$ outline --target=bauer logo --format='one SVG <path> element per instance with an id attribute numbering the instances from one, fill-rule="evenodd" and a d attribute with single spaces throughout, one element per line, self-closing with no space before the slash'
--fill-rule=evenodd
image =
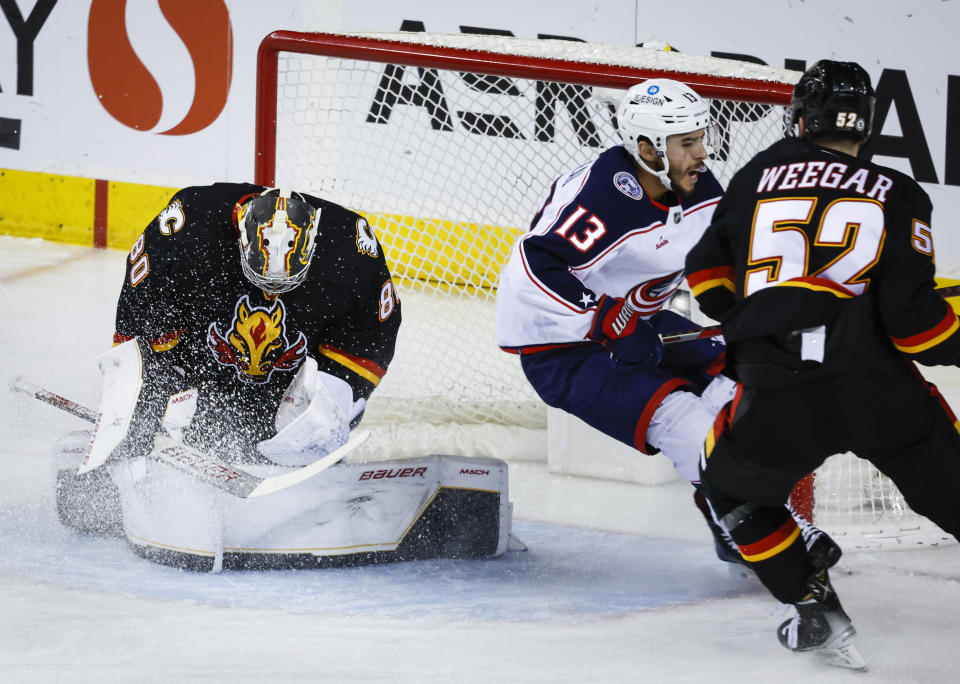
<path id="1" fill-rule="evenodd" d="M 363 471 L 358 479 L 359 481 L 370 480 L 403 478 L 418 477 L 423 478 L 427 470 L 427 467 L 407 467 L 405 468 L 394 468 L 374 470 Z"/>
<path id="2" fill-rule="evenodd" d="M 281 300 L 277 300 L 270 308 L 253 306 L 245 294 L 238 300 L 231 325 L 224 335 L 220 333 L 215 322 L 209 325 L 207 337 L 207 345 L 220 365 L 235 367 L 239 379 L 244 383 L 259 384 L 267 383 L 274 371 L 290 371 L 299 367 L 306 354 L 306 338 L 302 330 L 293 345 L 287 341 L 285 308 Z"/>
<path id="3" fill-rule="evenodd" d="M 633 175 L 627 172 L 622 171 L 615 174 L 613 180 L 614 184 L 620 192 L 635 200 L 640 200 L 643 196 L 643 192 L 639 183 Z"/>
<path id="4" fill-rule="evenodd" d="M 203 454 L 180 446 L 170 446 L 159 451 L 165 460 L 178 463 L 211 479 L 226 482 L 242 478 L 242 474 L 219 463 L 210 459 Z"/>
<path id="5" fill-rule="evenodd" d="M 233 39 L 228 10 L 224 0 L 206 0 L 202 2 L 160 1 L 160 11 L 148 35 L 130 35 L 127 23 L 126 3 L 113 0 L 92 0 L 88 20 L 87 55 L 91 84 L 100 103 L 112 117 L 121 123 L 137 130 L 148 131 L 156 127 L 173 97 L 173 92 L 162 92 L 156 78 L 138 56 L 138 52 L 167 49 L 169 55 L 185 46 L 193 69 L 193 95 L 186 113 L 168 129 L 156 132 L 165 135 L 188 135 L 204 129 L 216 120 L 226 104 L 231 81 Z M 169 90 L 192 79 L 181 73 L 165 73 L 163 83 L 173 84 Z M 174 59 L 164 60 L 162 52 L 158 60 L 155 55 L 152 63 L 173 69 Z M 175 34 L 166 39 L 161 21 L 166 21 Z"/>

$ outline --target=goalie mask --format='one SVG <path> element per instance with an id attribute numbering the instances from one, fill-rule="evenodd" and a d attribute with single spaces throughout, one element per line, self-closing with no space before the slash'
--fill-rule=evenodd
<path id="1" fill-rule="evenodd" d="M 237 221 L 240 238 L 241 263 L 244 274 L 254 285 L 271 294 L 278 294 L 292 290 L 304 281 L 313 256 L 321 210 L 313 208 L 300 194 L 286 189 L 270 189 L 237 207 Z"/>
<path id="2" fill-rule="evenodd" d="M 842 135 L 860 139 L 868 138 L 871 132 L 875 98 L 869 75 L 857 63 L 821 60 L 806 71 L 794 88 L 791 104 L 785 114 L 788 136 L 796 136 L 795 126 L 801 116 L 805 119 L 806 132 L 814 134 L 825 133 Z"/>
<path id="3" fill-rule="evenodd" d="M 704 145 L 708 154 L 712 154 L 711 146 L 714 138 L 714 129 L 711 118 L 709 105 L 695 92 L 683 83 L 668 79 L 651 79 L 631 87 L 623 97 L 617 110 L 617 127 L 625 148 L 634 160 L 645 170 L 659 178 L 668 188 L 672 187 L 667 175 L 669 171 L 669 161 L 666 154 L 667 138 L 673 135 L 689 133 L 704 128 Z M 663 170 L 654 170 L 640 157 L 637 143 L 644 138 L 651 144 L 664 165 Z"/>

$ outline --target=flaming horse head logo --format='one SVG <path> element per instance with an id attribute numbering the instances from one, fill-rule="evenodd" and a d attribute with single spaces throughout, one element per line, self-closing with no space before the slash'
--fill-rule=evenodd
<path id="1" fill-rule="evenodd" d="M 235 367 L 240 380 L 247 383 L 260 384 L 268 382 L 273 371 L 289 371 L 298 368 L 305 356 L 307 343 L 303 331 L 293 344 L 288 343 L 285 326 L 285 309 L 281 300 L 277 300 L 269 307 L 254 307 L 245 295 L 238 300 L 232 324 L 226 334 L 221 334 L 214 322 L 208 327 L 207 344 L 218 363 Z"/>

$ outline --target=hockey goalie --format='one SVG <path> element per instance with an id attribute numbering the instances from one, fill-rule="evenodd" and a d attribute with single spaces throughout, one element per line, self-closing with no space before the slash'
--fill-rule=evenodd
<path id="1" fill-rule="evenodd" d="M 93 432 L 69 433 L 57 445 L 57 505 L 61 522 L 81 531 L 125 537 L 138 555 L 160 563 L 197 570 L 319 567 L 441 557 L 474 558 L 500 555 L 506 550 L 511 523 L 506 464 L 498 460 L 439 455 L 392 461 L 335 463 L 358 442 L 364 406 L 391 363 L 402 308 L 377 237 L 362 216 L 316 196 L 246 184 L 220 183 L 180 190 L 137 239 L 130 253 L 117 310 L 114 347 L 99 358 L 103 399 Z"/>

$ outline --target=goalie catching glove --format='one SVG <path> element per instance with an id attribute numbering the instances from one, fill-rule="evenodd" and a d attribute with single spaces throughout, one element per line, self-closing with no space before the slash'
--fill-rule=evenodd
<path id="1" fill-rule="evenodd" d="M 603 295 L 599 301 L 590 330 L 587 335 L 588 339 L 600 343 L 609 351 L 614 362 L 620 366 L 644 368 L 652 368 L 658 366 L 662 357 L 662 343 L 659 336 L 650 323 L 638 313 L 637 308 L 631 300 L 635 295 L 636 289 L 629 292 L 625 298 L 611 297 Z"/>
<path id="2" fill-rule="evenodd" d="M 311 463 L 347 442 L 351 421 L 363 411 L 365 399 L 354 402 L 352 389 L 347 382 L 318 370 L 316 360 L 308 356 L 288 390 L 278 411 L 275 423 L 278 433 L 269 439 L 257 443 L 258 451 L 275 463 L 286 466 L 299 466 Z"/>

